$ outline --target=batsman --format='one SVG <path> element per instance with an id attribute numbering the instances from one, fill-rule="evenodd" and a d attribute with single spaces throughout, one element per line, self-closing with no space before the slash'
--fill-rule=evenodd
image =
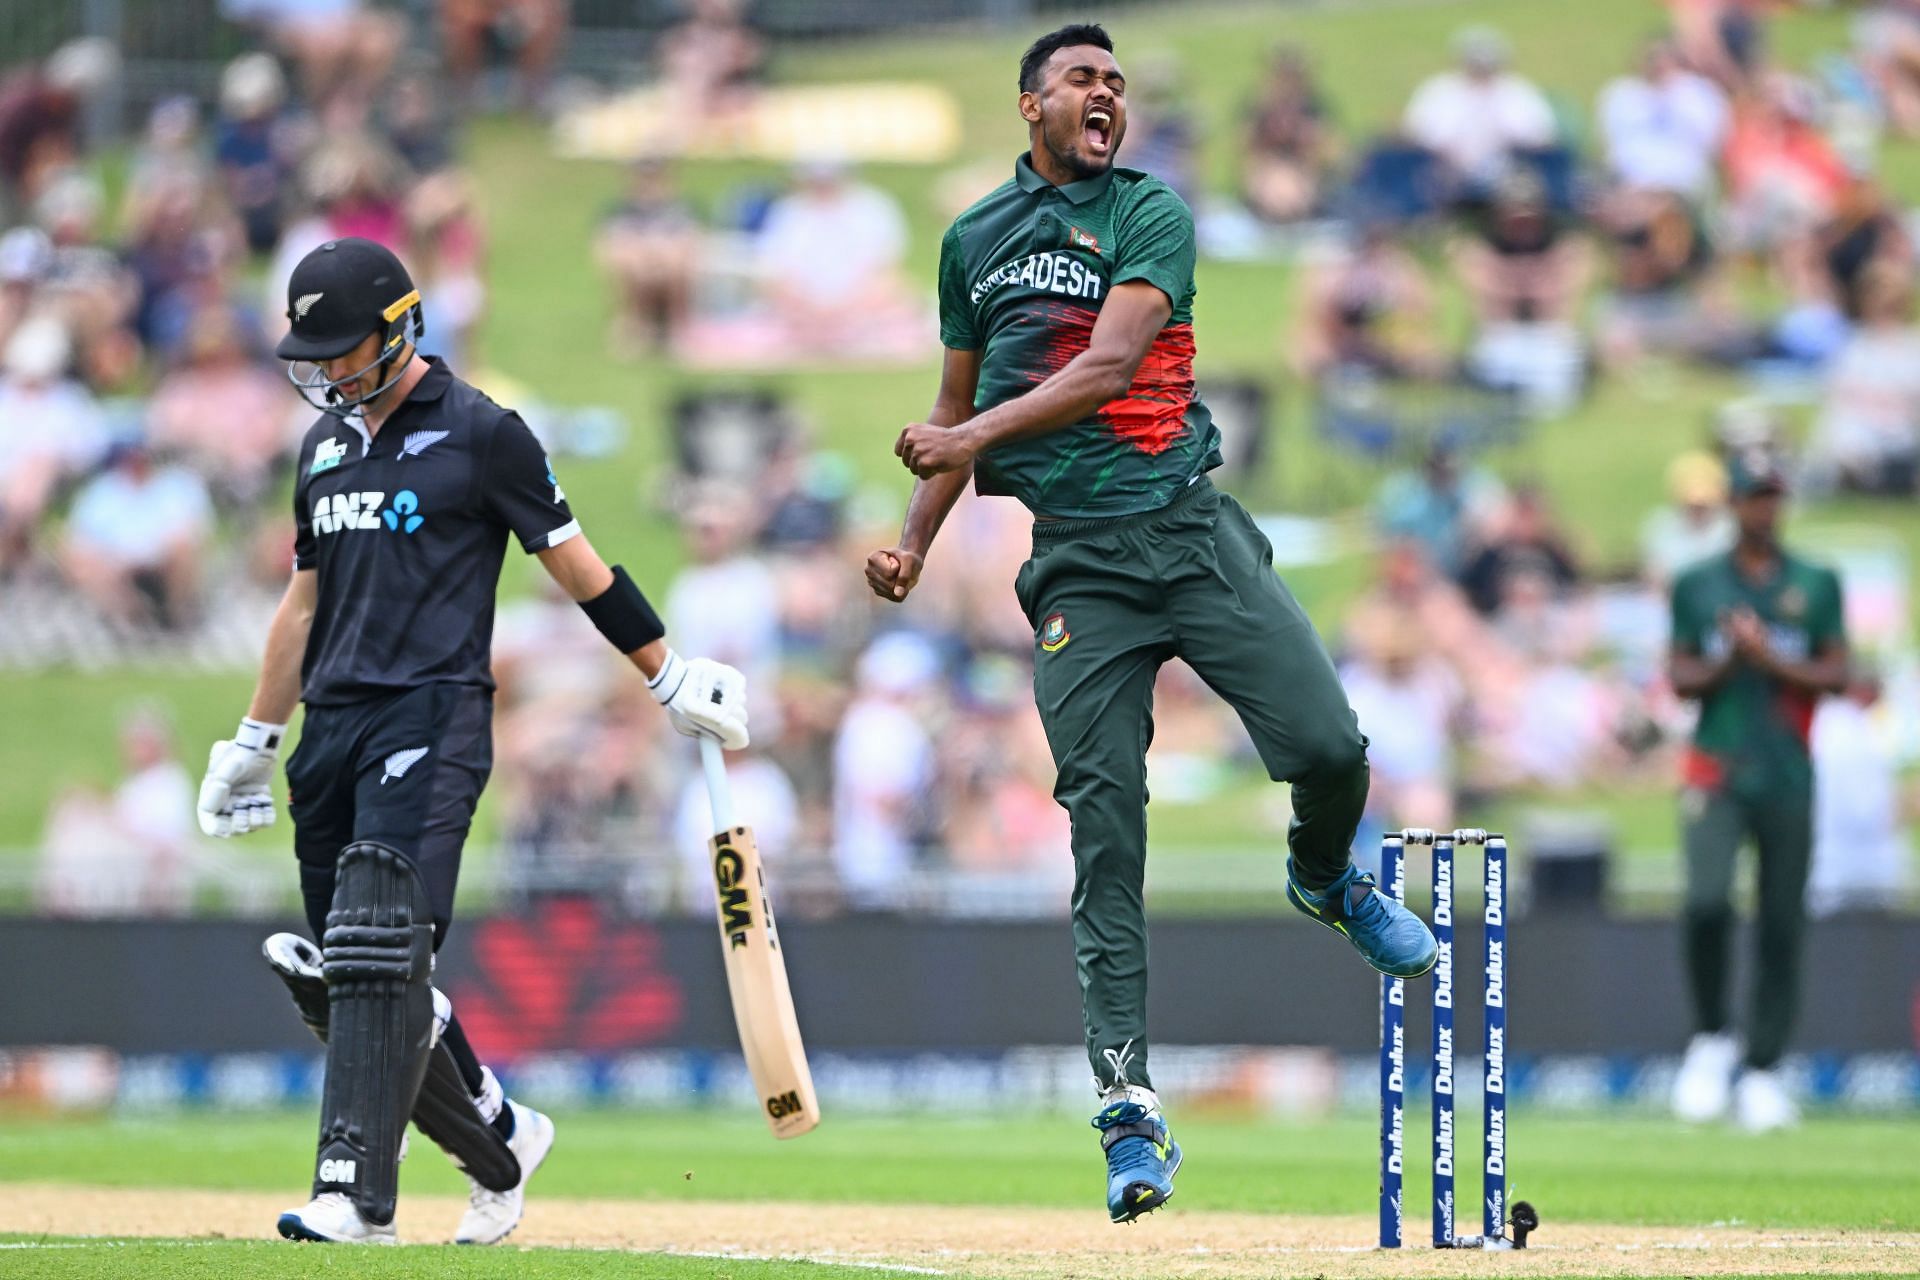
<path id="1" fill-rule="evenodd" d="M 1207 478 L 1220 463 L 1219 434 L 1194 388 L 1195 229 L 1189 207 L 1161 180 L 1114 163 L 1127 129 L 1126 80 L 1100 25 L 1068 25 L 1035 41 L 1020 62 L 1018 106 L 1030 143 L 1007 182 L 962 214 L 944 236 L 938 272 L 944 370 L 932 414 L 900 432 L 895 451 L 918 478 L 897 545 L 870 555 L 865 576 L 883 600 L 905 600 L 942 522 L 970 478 L 980 493 L 1016 496 L 1034 514 L 1033 549 L 1014 586 L 1034 633 L 1035 696 L 1057 769 L 1055 798 L 1070 813 L 1076 875 L 1070 909 L 1087 1047 L 1102 1105 L 1093 1119 L 1107 1157 L 1109 1217 L 1125 1223 L 1167 1202 L 1182 1158 L 1153 1091 L 1145 1015 L 1148 957 L 1143 899 L 1149 742 L 1156 671 L 1181 657 L 1239 713 L 1272 779 L 1293 784 L 1286 894 L 1295 908 L 1346 937 L 1378 971 L 1411 978 L 1433 966 L 1437 946 L 1425 923 L 1378 891 L 1349 855 L 1368 789 L 1367 744 L 1316 630 L 1271 567 L 1271 547 L 1244 509 Z"/>
<path id="2" fill-rule="evenodd" d="M 312 1200 L 279 1216 L 278 1231 L 289 1240 L 394 1244 L 398 1165 L 408 1119 L 452 1156 L 472 1186 L 457 1242 L 497 1243 L 521 1220 L 526 1184 L 554 1144 L 551 1120 L 504 1095 L 432 981 L 434 957 L 449 931 L 462 847 L 491 767 L 492 691 L 490 647 L 495 595 L 510 532 L 639 670 L 678 731 L 739 748 L 748 742 L 741 673 L 709 659 L 683 660 L 666 645 L 661 620 L 623 569 L 606 565 L 588 543 L 542 448 L 524 421 L 415 350 L 425 328 L 422 299 L 396 255 L 372 241 L 346 238 L 322 244 L 297 265 L 288 287 L 288 332 L 277 348 L 299 390 L 320 412 L 297 453 L 293 574 L 271 623 L 257 688 L 233 738 L 215 743 L 198 801 L 200 825 L 211 836 L 241 835 L 273 823 L 272 774 L 297 702 L 307 707 L 299 744 L 285 766 L 300 884 L 312 939 L 280 933 L 267 941 L 265 958 L 289 987 L 301 1016 L 327 1046 Z"/>

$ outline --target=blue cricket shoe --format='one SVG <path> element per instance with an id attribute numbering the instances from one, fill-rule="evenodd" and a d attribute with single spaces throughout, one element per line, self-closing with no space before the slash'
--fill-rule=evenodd
<path id="1" fill-rule="evenodd" d="M 1164 1205 L 1174 1192 L 1173 1180 L 1183 1160 L 1180 1146 L 1172 1140 L 1164 1117 L 1135 1101 L 1121 1101 L 1108 1106 L 1092 1119 L 1092 1126 L 1101 1132 L 1101 1142 L 1106 1154 L 1109 1179 L 1107 1200 L 1111 1221 L 1125 1224 Z"/>
<path id="2" fill-rule="evenodd" d="M 1421 917 L 1378 890 L 1374 876 L 1350 864 L 1345 872 L 1320 895 L 1303 889 L 1294 877 L 1292 857 L 1288 857 L 1287 898 L 1297 910 L 1346 937 L 1372 968 L 1395 978 L 1413 978 L 1429 972 L 1437 959 L 1437 942 Z"/>

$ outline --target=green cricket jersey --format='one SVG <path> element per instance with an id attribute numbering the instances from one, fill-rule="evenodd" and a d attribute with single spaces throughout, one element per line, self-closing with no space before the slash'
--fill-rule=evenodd
<path id="1" fill-rule="evenodd" d="M 948 348 L 982 352 L 976 411 L 984 411 L 1031 390 L 1087 348 L 1100 309 L 1112 286 L 1143 279 L 1167 294 L 1173 310 L 1136 372 L 1128 392 L 1083 422 L 994 448 L 975 460 L 978 492 L 1014 495 L 1038 516 L 1107 518 L 1164 507 L 1198 475 L 1221 464 L 1218 432 L 1195 390 L 1193 325 L 1195 242 L 1191 211 L 1165 183 L 1137 170 L 1120 168 L 1058 188 L 1037 174 L 1023 153 L 1010 180 L 962 214 L 943 238 L 939 276 L 941 339 Z"/>
<path id="2" fill-rule="evenodd" d="M 1673 641 L 1681 650 L 1719 660 L 1732 646 L 1721 624 L 1721 614 L 1745 605 L 1767 625 L 1775 652 L 1797 661 L 1810 658 L 1844 638 L 1842 591 L 1837 574 L 1786 553 L 1773 579 L 1758 585 L 1740 574 L 1730 551 L 1710 558 L 1681 574 L 1672 590 Z M 1805 781 L 1810 775 L 1809 735 L 1818 695 L 1800 691 L 1739 663 L 1721 685 L 1703 698 L 1685 778 L 1687 785 L 1713 789 L 1730 783 L 1744 791 Z"/>

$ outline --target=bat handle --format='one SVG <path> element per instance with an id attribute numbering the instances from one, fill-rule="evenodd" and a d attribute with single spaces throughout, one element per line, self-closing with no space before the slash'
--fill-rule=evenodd
<path id="1" fill-rule="evenodd" d="M 734 828 L 734 817 L 730 787 L 721 744 L 713 738 L 702 736 L 698 740 L 716 833 L 726 833 Z"/>

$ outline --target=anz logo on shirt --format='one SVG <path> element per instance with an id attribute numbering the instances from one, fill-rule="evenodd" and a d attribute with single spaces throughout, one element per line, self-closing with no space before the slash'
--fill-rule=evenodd
<path id="1" fill-rule="evenodd" d="M 420 500 L 412 490 L 401 490 L 393 495 L 389 505 L 385 491 L 340 492 L 315 498 L 312 516 L 313 531 L 316 535 L 358 530 L 386 530 L 412 534 L 425 523 L 425 516 L 419 513 Z"/>

